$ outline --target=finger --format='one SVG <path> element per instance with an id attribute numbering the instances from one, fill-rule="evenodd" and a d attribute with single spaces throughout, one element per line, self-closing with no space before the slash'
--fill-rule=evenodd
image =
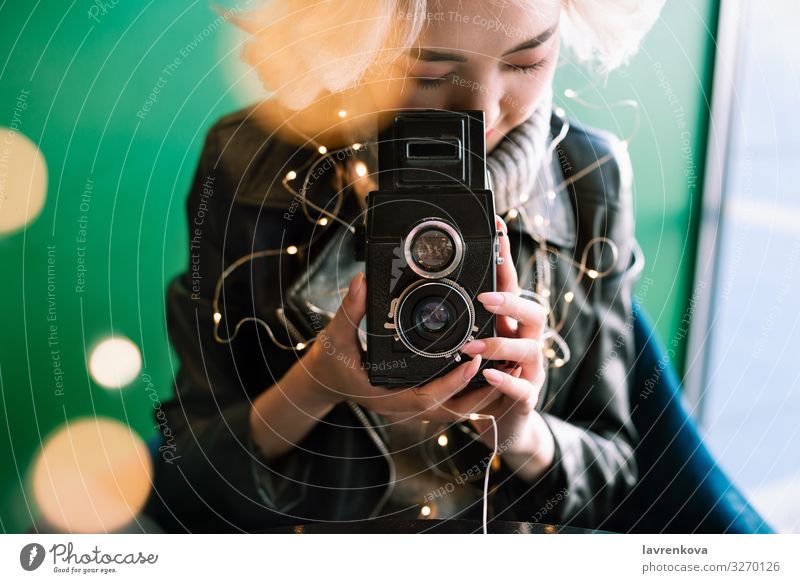
<path id="1" fill-rule="evenodd" d="M 512 318 L 518 322 L 517 335 L 522 337 L 538 339 L 543 332 L 546 318 L 545 308 L 536 302 L 513 293 L 507 292 L 486 292 L 478 295 L 477 299 L 481 302 L 486 310 L 497 315 L 506 316 Z"/>
<path id="2" fill-rule="evenodd" d="M 522 364 L 531 371 L 541 362 L 541 345 L 533 339 L 527 338 L 507 338 L 495 337 L 476 340 L 468 343 L 461 348 L 462 352 L 471 356 L 480 355 L 487 360 L 509 361 L 515 365 Z"/>
<path id="3" fill-rule="evenodd" d="M 484 409 L 495 401 L 503 396 L 503 393 L 499 391 L 492 385 L 485 387 L 473 390 L 464 395 L 457 396 L 450 399 L 441 405 L 441 408 L 453 415 L 458 419 L 465 418 L 471 413 Z"/>
<path id="4" fill-rule="evenodd" d="M 497 290 L 502 291 L 518 292 L 518 276 L 512 256 L 507 226 L 501 217 L 496 215 L 496 225 L 498 232 L 498 236 L 500 256 L 503 261 L 498 265 L 496 273 L 497 277 Z"/>
<path id="5" fill-rule="evenodd" d="M 398 393 L 398 401 L 397 405 L 408 411 L 417 411 L 434 409 L 461 391 L 478 372 L 482 359 L 479 355 L 469 361 L 457 367 L 445 375 L 415 389 L 402 391 L 402 393 Z"/>
<path id="6" fill-rule="evenodd" d="M 532 410 L 532 408 L 538 395 L 538 391 L 532 383 L 528 381 L 500 371 L 495 369 L 487 368 L 482 372 L 488 383 L 506 395 L 513 401 L 524 404 L 528 404 Z"/>
<path id="7" fill-rule="evenodd" d="M 503 291 L 515 291 L 518 285 L 517 280 L 517 274 L 511 254 L 510 243 L 507 226 L 501 217 L 497 216 L 495 218 L 498 235 L 499 252 L 503 262 L 498 266 L 496 271 L 497 283 L 497 289 Z M 500 315 L 495 318 L 497 334 L 501 336 L 510 337 L 516 335 L 516 323 L 508 317 Z"/>
<path id="8" fill-rule="evenodd" d="M 342 301 L 341 305 L 330 323 L 332 333 L 337 334 L 342 334 L 342 337 L 352 338 L 356 338 L 358 327 L 366 312 L 366 287 L 363 274 L 359 272 L 351 281 L 347 293 Z"/>

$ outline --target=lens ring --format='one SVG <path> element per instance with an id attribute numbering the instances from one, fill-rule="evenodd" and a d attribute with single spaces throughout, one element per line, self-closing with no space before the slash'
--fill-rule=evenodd
<path id="1" fill-rule="evenodd" d="M 464 251 L 464 245 L 460 235 L 456 229 L 448 223 L 439 219 L 425 219 L 411 230 L 405 239 L 404 248 L 404 254 L 407 264 L 416 274 L 428 279 L 437 279 L 447 276 L 459 267 Z M 428 241 L 427 249 L 420 248 L 423 241 Z M 421 239 L 427 235 L 429 239 Z"/>
<path id="2" fill-rule="evenodd" d="M 394 314 L 394 325 L 400 339 L 406 348 L 418 355 L 429 358 L 449 357 L 456 353 L 472 336 L 475 323 L 475 309 L 469 295 L 464 288 L 448 278 L 435 281 L 419 281 L 406 288 L 398 299 L 398 304 Z M 419 347 L 409 335 L 409 331 L 420 333 L 414 326 L 403 326 L 402 321 L 407 318 L 406 311 L 411 308 L 413 317 L 420 306 L 420 302 L 429 303 L 431 298 L 445 299 L 443 303 L 447 303 L 447 297 L 452 297 L 451 303 L 456 313 L 460 312 L 453 302 L 459 302 L 463 304 L 463 310 L 460 315 L 467 319 L 459 323 L 459 318 L 455 319 L 461 330 L 447 345 L 444 349 L 431 351 Z M 455 327 L 451 327 L 450 331 L 444 332 L 438 331 L 425 334 L 417 334 L 432 346 L 440 339 L 447 339 L 449 334 L 455 333 Z M 425 294 L 422 299 L 416 299 L 420 294 Z M 412 318 L 410 322 L 416 321 Z"/>

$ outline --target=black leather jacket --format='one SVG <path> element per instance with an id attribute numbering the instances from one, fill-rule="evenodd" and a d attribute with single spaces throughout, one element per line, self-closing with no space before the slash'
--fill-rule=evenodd
<path id="1" fill-rule="evenodd" d="M 253 120 L 254 106 L 221 118 L 209 131 L 187 202 L 190 256 L 188 270 L 170 283 L 167 295 L 168 332 L 180 361 L 173 397 L 156 417 L 172 456 L 158 459 L 152 505 L 166 530 L 202 532 L 253 531 L 317 520 L 352 520 L 379 516 L 388 488 L 385 436 L 372 413 L 350 401 L 337 405 L 295 449 L 269 465 L 258 456 L 250 439 L 248 417 L 251 400 L 281 377 L 298 356 L 275 345 L 263 327 L 247 320 L 229 344 L 215 342 L 212 301 L 219 274 L 237 259 L 258 250 L 300 246 L 300 253 L 259 258 L 235 270 L 222 286 L 220 336 L 230 337 L 236 324 L 249 317 L 260 317 L 283 343 L 292 344 L 307 331 L 301 314 L 287 308 L 291 287 L 314 269 L 314 252 L 335 244 L 335 227 L 310 249 L 301 247 L 320 229 L 297 212 L 296 199 L 279 183 L 284 174 L 314 154 L 270 135 Z M 552 249 L 549 264 L 553 308 L 560 315 L 568 290 L 574 294 L 562 331 L 572 355 L 564 367 L 550 369 L 539 405 L 555 439 L 556 453 L 553 467 L 535 484 L 526 483 L 503 464 L 492 475 L 492 484 L 499 485 L 492 498 L 492 513 L 497 519 L 548 522 L 595 527 L 627 496 L 638 478 L 633 452 L 637 437 L 628 412 L 628 376 L 633 364 L 631 297 L 642 263 L 634 235 L 628 154 L 612 136 L 572 123 L 553 160 L 557 185 L 561 176 L 567 186 L 558 193 L 548 228 L 510 219 L 509 231 L 522 286 L 529 284 L 532 272 L 524 268 L 534 246 L 534 235 L 545 237 Z M 587 243 L 596 236 L 608 236 L 618 247 L 619 257 L 610 276 L 594 279 L 584 275 L 576 285 L 578 270 L 564 255 L 578 262 Z M 485 459 L 489 451 L 463 422 L 454 433 L 462 463 Z M 588 255 L 590 268 L 608 260 L 607 252 L 597 247 Z M 553 115 L 552 135 L 562 130 L 562 120 Z"/>

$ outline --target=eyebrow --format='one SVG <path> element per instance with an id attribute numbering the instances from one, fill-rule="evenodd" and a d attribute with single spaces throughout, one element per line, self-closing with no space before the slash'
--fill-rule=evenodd
<path id="1" fill-rule="evenodd" d="M 555 32 L 558 25 L 555 24 L 535 37 L 534 37 L 520 44 L 506 52 L 501 56 L 506 56 L 520 51 L 537 47 L 546 42 Z"/>
<path id="2" fill-rule="evenodd" d="M 432 50 L 421 48 L 413 48 L 408 52 L 413 59 L 428 62 L 441 62 L 443 61 L 466 62 L 467 58 L 459 54 Z M 506 56 L 524 50 L 535 48 L 546 42 L 556 31 L 558 25 L 554 24 L 553 26 L 534 37 L 520 44 L 505 52 L 502 56 Z"/>
<path id="3" fill-rule="evenodd" d="M 465 62 L 468 60 L 464 56 L 453 53 L 435 51 L 428 49 L 413 48 L 409 52 L 411 57 L 416 60 L 431 62 L 452 61 L 461 62 Z"/>

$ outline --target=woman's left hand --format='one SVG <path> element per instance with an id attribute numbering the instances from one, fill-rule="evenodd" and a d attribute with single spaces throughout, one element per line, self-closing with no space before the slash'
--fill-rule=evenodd
<path id="1" fill-rule="evenodd" d="M 462 352 L 470 356 L 480 355 L 485 359 L 507 362 L 509 366 L 502 368 L 487 368 L 482 372 L 489 384 L 503 394 L 478 413 L 494 415 L 498 428 L 498 444 L 504 444 L 503 458 L 526 479 L 533 480 L 546 470 L 552 463 L 554 451 L 553 437 L 545 421 L 535 408 L 545 379 L 544 359 L 542 349 L 546 315 L 545 308 L 538 303 L 521 296 L 516 269 L 511 256 L 507 228 L 499 215 L 496 219 L 500 237 L 500 254 L 504 261 L 497 268 L 497 292 L 480 293 L 477 297 L 486 310 L 496 315 L 497 337 L 473 340 L 462 348 Z M 480 419 L 471 421 L 481 436 L 481 440 L 490 448 L 495 446 L 491 420 Z"/>

